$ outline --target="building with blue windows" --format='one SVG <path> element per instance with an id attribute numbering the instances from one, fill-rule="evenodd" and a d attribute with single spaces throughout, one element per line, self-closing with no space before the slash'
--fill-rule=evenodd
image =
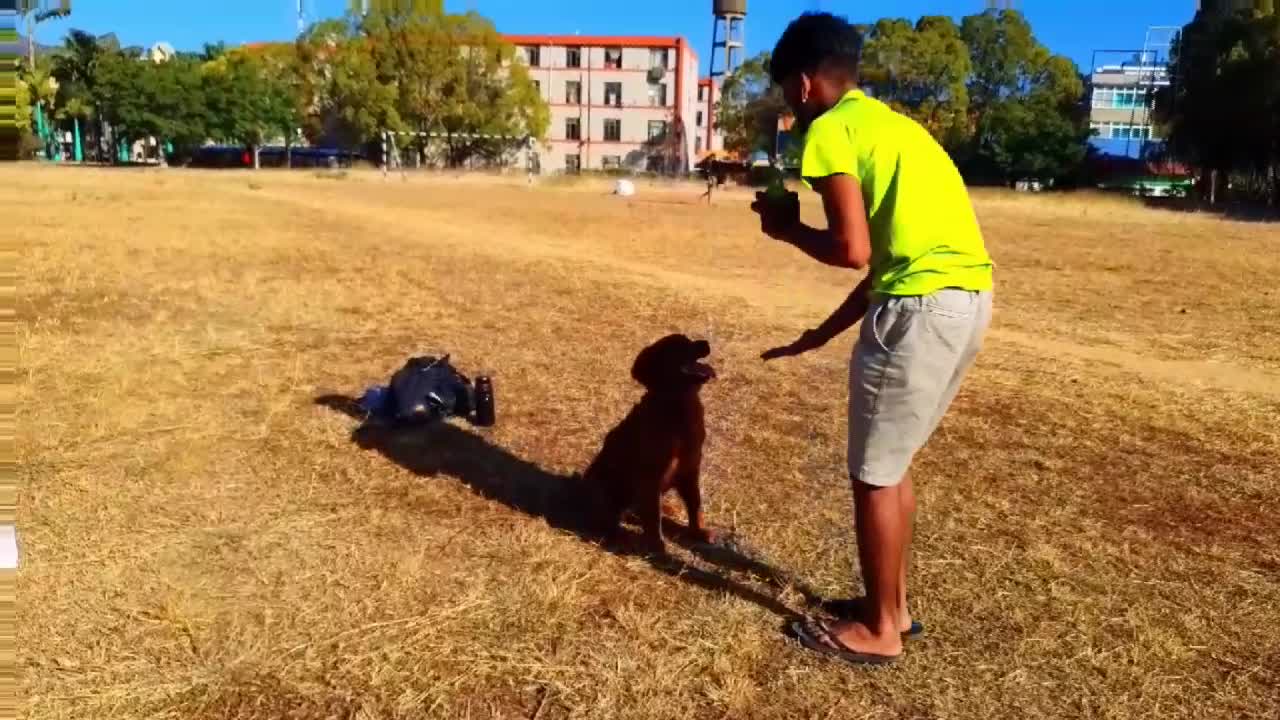
<path id="1" fill-rule="evenodd" d="M 1170 75 L 1167 65 L 1140 53 L 1131 62 L 1095 67 L 1091 76 L 1090 125 L 1094 132 L 1092 143 L 1097 150 L 1108 155 L 1133 158 L 1146 157 L 1164 144 L 1152 116 L 1155 94 L 1162 88 L 1170 86 Z"/>

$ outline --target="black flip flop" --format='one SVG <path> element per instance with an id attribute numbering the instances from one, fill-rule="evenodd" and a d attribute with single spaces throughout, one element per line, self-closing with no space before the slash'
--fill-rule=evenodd
<path id="1" fill-rule="evenodd" d="M 826 601 L 821 604 L 822 609 L 841 619 L 852 619 L 856 617 L 862 606 L 863 598 L 853 598 L 849 599 L 839 599 Z M 925 628 L 922 623 L 913 619 L 910 629 L 902 633 L 903 639 L 912 640 L 921 638 L 925 632 Z"/>
<path id="2" fill-rule="evenodd" d="M 810 618 L 793 622 L 790 628 L 797 640 L 807 649 L 857 666 L 881 666 L 894 664 L 900 657 L 895 656 L 856 652 L 847 647 L 830 629 L 824 622 Z"/>

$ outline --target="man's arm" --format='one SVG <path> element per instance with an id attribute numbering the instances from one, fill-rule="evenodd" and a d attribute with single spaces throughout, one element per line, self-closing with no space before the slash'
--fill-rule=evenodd
<path id="1" fill-rule="evenodd" d="M 870 304 L 870 292 L 872 277 L 869 273 L 855 288 L 841 305 L 822 323 L 813 332 L 824 344 L 838 336 L 850 328 L 864 317 Z"/>
<path id="2" fill-rule="evenodd" d="M 869 273 L 855 288 L 844 301 L 818 328 L 806 331 L 799 339 L 789 345 L 767 351 L 760 356 L 766 361 L 782 357 L 798 355 L 822 346 L 847 330 L 864 317 L 869 306 L 872 277 Z"/>
<path id="3" fill-rule="evenodd" d="M 869 224 L 860 185 L 851 175 L 836 174 L 812 181 L 813 188 L 821 195 L 828 222 L 828 229 L 817 229 L 800 222 L 798 197 L 791 195 L 786 201 L 771 203 L 766 197 L 752 206 L 762 215 L 762 229 L 771 236 L 793 245 L 820 262 L 837 267 L 863 269 L 869 264 L 871 255 Z"/>

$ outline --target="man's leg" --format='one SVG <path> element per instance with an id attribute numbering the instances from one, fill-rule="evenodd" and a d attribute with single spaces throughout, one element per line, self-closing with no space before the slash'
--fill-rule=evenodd
<path id="1" fill-rule="evenodd" d="M 881 487 L 854 481 L 856 536 L 860 563 L 867 594 L 862 617 L 832 625 L 831 631 L 841 643 L 854 652 L 893 656 L 902 652 L 899 618 L 903 595 L 902 582 L 905 529 L 900 486 Z"/>
<path id="2" fill-rule="evenodd" d="M 910 560 L 916 502 L 911 481 L 909 475 L 904 477 L 898 488 L 898 501 L 903 531 L 903 547 L 895 607 L 895 615 L 899 631 L 905 633 L 911 629 L 913 619 L 910 612 L 907 597 L 907 580 Z M 868 596 L 851 600 L 840 600 L 830 603 L 833 609 L 840 617 L 861 618 L 871 605 Z M 864 586 L 869 586 L 869 581 L 864 580 Z"/>
<path id="3" fill-rule="evenodd" d="M 906 475 L 898 487 L 899 499 L 899 508 L 903 530 L 902 533 L 903 539 L 896 612 L 898 627 L 901 632 L 906 632 L 911 628 L 912 620 L 907 601 L 907 582 L 910 560 L 916 502 L 910 476 Z"/>

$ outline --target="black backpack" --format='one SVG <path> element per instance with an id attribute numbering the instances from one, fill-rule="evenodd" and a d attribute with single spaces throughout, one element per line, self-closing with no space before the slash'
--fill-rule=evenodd
<path id="1" fill-rule="evenodd" d="M 390 406 L 396 420 L 402 422 L 431 422 L 454 416 L 469 417 L 475 405 L 474 389 L 470 380 L 451 365 L 447 355 L 439 359 L 431 356 L 411 358 L 406 365 L 392 376 L 390 383 Z"/>

